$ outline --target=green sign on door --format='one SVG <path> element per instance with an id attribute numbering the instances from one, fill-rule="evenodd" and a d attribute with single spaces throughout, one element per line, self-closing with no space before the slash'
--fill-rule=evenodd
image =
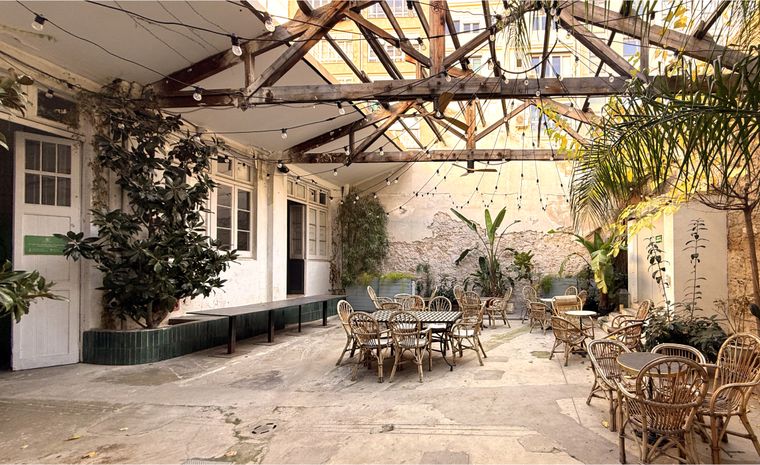
<path id="1" fill-rule="evenodd" d="M 63 251 L 67 241 L 64 239 L 52 236 L 45 236 L 25 235 L 23 244 L 25 255 L 63 255 Z"/>

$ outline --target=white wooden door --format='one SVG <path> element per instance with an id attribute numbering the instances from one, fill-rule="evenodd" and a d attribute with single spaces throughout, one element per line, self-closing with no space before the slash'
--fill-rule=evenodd
<path id="1" fill-rule="evenodd" d="M 15 135 L 14 268 L 26 270 L 37 270 L 47 279 L 55 282 L 54 292 L 68 299 L 64 301 L 40 300 L 31 305 L 29 314 L 24 316 L 19 323 L 13 325 L 12 366 L 14 370 L 75 363 L 79 361 L 80 275 L 80 264 L 62 257 L 60 241 L 55 240 L 53 234 L 80 229 L 80 201 L 81 166 L 80 145 L 71 140 L 18 132 Z"/>

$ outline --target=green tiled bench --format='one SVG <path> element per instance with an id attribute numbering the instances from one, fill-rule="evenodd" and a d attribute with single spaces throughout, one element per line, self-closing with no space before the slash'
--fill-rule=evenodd
<path id="1" fill-rule="evenodd" d="M 228 318 L 196 315 L 187 315 L 170 320 L 170 326 L 153 329 L 140 329 L 123 331 L 117 330 L 95 329 L 84 331 L 82 343 L 82 362 L 87 363 L 109 365 L 131 365 L 155 362 L 226 344 L 228 340 Z M 268 333 L 268 315 L 263 313 L 252 313 L 238 317 L 237 326 L 237 336 L 241 339 Z M 274 312 L 274 329 L 282 329 L 288 324 L 298 323 L 298 307 L 285 307 Z M 301 317 L 302 322 L 322 319 L 321 303 L 303 305 Z M 336 315 L 336 305 L 340 295 L 328 301 L 328 316 Z"/>

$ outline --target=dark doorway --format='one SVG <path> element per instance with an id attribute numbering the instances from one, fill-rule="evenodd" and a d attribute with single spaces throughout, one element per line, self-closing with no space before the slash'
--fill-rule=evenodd
<path id="1" fill-rule="evenodd" d="M 304 294 L 305 290 L 305 206 L 297 202 L 288 201 L 287 224 L 287 254 L 288 258 L 287 265 L 287 294 Z"/>
<path id="2" fill-rule="evenodd" d="M 8 146 L 12 148 L 10 152 L 4 148 L 0 147 L 0 263 L 12 259 L 12 247 L 13 239 L 12 235 L 14 195 L 13 189 L 14 155 L 12 151 L 15 143 L 13 137 L 14 131 L 21 127 L 4 121 L 0 126 L 0 131 L 5 135 Z M 9 315 L 0 318 L 0 370 L 9 370 L 11 366 L 12 319 Z"/>

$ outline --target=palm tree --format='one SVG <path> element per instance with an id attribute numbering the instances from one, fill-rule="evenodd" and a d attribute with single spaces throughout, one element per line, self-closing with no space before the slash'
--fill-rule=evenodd
<path id="1" fill-rule="evenodd" d="M 572 180 L 572 205 L 577 222 L 588 220 L 607 222 L 614 219 L 624 205 L 637 202 L 641 197 L 653 195 L 693 199 L 714 208 L 742 212 L 747 232 L 746 237 L 751 267 L 754 303 L 760 306 L 760 286 L 752 216 L 760 200 L 760 64 L 758 48 L 752 45 L 747 56 L 731 69 L 724 68 L 718 60 L 706 65 L 697 65 L 680 60 L 667 79 L 648 84 L 637 81 L 631 84 L 629 96 L 610 101 L 601 130 L 594 136 L 593 143 L 584 148 Z"/>

